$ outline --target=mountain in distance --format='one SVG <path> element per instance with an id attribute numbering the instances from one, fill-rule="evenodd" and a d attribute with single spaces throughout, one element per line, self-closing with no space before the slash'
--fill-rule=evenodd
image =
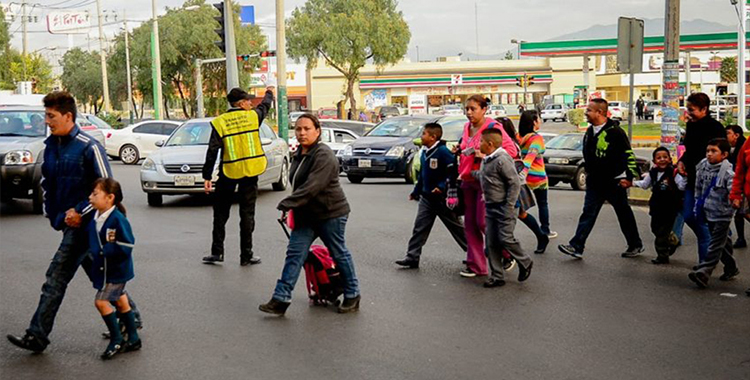
<path id="1" fill-rule="evenodd" d="M 617 38 L 617 23 L 605 25 L 595 25 L 583 30 L 563 35 L 550 39 L 550 41 L 569 40 L 583 40 L 613 38 Z M 737 30 L 737 26 L 727 25 L 701 19 L 695 19 L 688 21 L 681 21 L 680 26 L 680 34 L 695 34 L 710 33 L 729 32 Z M 655 19 L 644 19 L 644 32 L 645 36 L 659 36 L 663 35 L 665 21 L 663 17 Z"/>

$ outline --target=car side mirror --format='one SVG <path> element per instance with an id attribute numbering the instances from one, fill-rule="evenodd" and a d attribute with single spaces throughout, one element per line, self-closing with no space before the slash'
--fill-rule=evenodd
<path id="1" fill-rule="evenodd" d="M 156 142 L 155 141 L 155 146 L 159 147 L 163 147 L 165 145 L 165 141 L 164 140 L 160 140 Z"/>
<path id="2" fill-rule="evenodd" d="M 261 145 L 270 145 L 273 141 L 272 139 L 266 138 L 261 138 Z"/>

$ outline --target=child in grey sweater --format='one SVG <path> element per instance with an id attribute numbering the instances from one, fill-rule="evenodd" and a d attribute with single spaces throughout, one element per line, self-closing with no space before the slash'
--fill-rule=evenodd
<path id="1" fill-rule="evenodd" d="M 482 132 L 480 151 L 484 156 L 480 170 L 476 174 L 480 179 L 486 206 L 486 230 L 485 234 L 487 253 L 490 269 L 490 277 L 483 286 L 490 288 L 505 285 L 502 257 L 503 249 L 507 250 L 519 265 L 518 282 L 525 281 L 530 275 L 533 262 L 529 255 L 523 251 L 519 242 L 515 239 L 514 234 L 517 212 L 516 205 L 521 185 L 519 176 L 512 158 L 502 147 L 502 132 L 498 129 L 487 129 Z"/>
<path id="2" fill-rule="evenodd" d="M 724 273 L 719 279 L 726 282 L 738 275 L 739 271 L 733 256 L 733 249 L 731 241 L 728 236 L 730 226 L 734 213 L 729 196 L 734 175 L 731 164 L 727 159 L 731 147 L 726 139 L 720 138 L 711 140 L 708 144 L 706 152 L 706 158 L 697 165 L 695 190 L 696 198 L 695 212 L 697 219 L 705 221 L 708 225 L 710 233 L 710 240 L 707 254 L 704 260 L 698 264 L 688 277 L 701 288 L 706 288 L 711 274 L 720 261 L 724 264 Z"/>

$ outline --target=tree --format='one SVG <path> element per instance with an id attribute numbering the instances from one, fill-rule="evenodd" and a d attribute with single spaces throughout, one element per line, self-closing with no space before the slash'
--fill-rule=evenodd
<path id="1" fill-rule="evenodd" d="M 503 59 L 506 60 L 513 60 L 516 58 L 511 50 L 507 50 L 505 54 Z"/>
<path id="2" fill-rule="evenodd" d="M 9 50 L 10 62 L 10 77 L 11 83 L 23 81 L 31 81 L 33 86 L 33 93 L 46 93 L 51 90 L 53 83 L 52 69 L 50 64 L 41 54 L 37 53 L 28 54 L 24 57 L 15 50 Z M 24 60 L 26 69 L 24 69 Z"/>
<path id="3" fill-rule="evenodd" d="M 722 82 L 732 83 L 737 82 L 738 66 L 736 57 L 726 57 L 722 59 L 720 69 L 720 77 Z"/>
<path id="4" fill-rule="evenodd" d="M 306 58 L 308 69 L 314 68 L 320 58 L 344 75 L 346 82 L 345 95 L 349 100 L 351 109 L 357 109 L 354 93 L 354 84 L 359 78 L 360 69 L 368 62 L 374 63 L 380 71 L 386 66 L 397 63 L 406 53 L 411 34 L 402 13 L 397 10 L 397 0 L 308 0 L 302 8 L 296 8 L 287 24 L 287 44 L 290 57 L 298 62 Z"/>
<path id="5" fill-rule="evenodd" d="M 63 88 L 69 92 L 78 99 L 79 103 L 86 104 L 92 104 L 94 109 L 94 113 L 98 113 L 101 107 L 98 102 L 102 97 L 102 82 L 99 52 L 86 52 L 79 48 L 75 48 L 67 51 L 60 61 L 63 69 L 63 73 L 61 79 Z"/>
<path id="6" fill-rule="evenodd" d="M 11 78 L 10 68 L 11 62 L 10 57 L 11 53 L 10 44 L 10 36 L 7 23 L 5 20 L 5 15 L 1 8 L 0 11 L 0 90 L 15 89 L 14 83 Z"/>

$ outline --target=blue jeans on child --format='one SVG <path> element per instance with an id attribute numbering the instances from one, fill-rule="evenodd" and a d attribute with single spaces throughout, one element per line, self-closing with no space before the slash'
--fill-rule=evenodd
<path id="1" fill-rule="evenodd" d="M 686 189 L 685 193 L 683 209 L 683 214 L 684 222 L 692 229 L 696 236 L 698 243 L 699 262 L 703 262 L 706 257 L 710 240 L 710 236 L 709 229 L 706 223 L 700 223 L 697 218 L 694 211 L 696 199 L 694 189 Z M 682 235 L 681 230 L 678 236 L 681 240 Z"/>
<path id="2" fill-rule="evenodd" d="M 310 248 L 315 239 L 320 237 L 324 244 L 329 250 L 345 282 L 345 290 L 344 294 L 346 298 L 354 298 L 360 294 L 359 286 L 352 257 L 345 244 L 345 228 L 349 216 L 344 216 L 321 221 L 311 225 L 297 226 L 292 231 L 287 250 L 287 254 L 281 277 L 277 282 L 273 298 L 282 302 L 290 302 L 293 290 L 302 269 Z"/>

